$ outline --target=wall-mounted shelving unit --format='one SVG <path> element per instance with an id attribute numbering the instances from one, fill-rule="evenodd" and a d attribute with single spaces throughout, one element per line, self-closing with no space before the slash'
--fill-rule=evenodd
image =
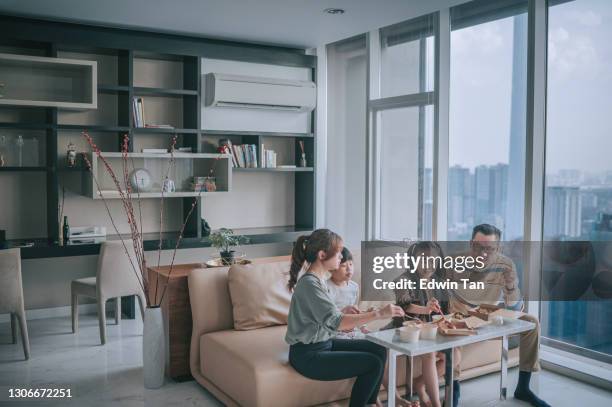
<path id="1" fill-rule="evenodd" d="M 261 227 L 262 233 L 270 236 L 272 230 L 283 230 L 277 235 L 281 240 L 295 237 L 293 232 L 313 230 L 315 223 L 315 136 L 311 133 L 244 132 L 204 130 L 206 123 L 202 123 L 201 76 L 201 58 L 210 58 L 308 68 L 315 81 L 316 57 L 304 54 L 304 50 L 291 49 L 138 31 L 113 29 L 27 19 L 0 15 L 0 53 L 25 55 L 28 59 L 43 58 L 72 63 L 76 66 L 97 67 L 96 75 L 84 86 L 97 104 L 95 109 L 75 110 L 63 105 L 18 106 L 0 102 L 0 135 L 6 135 L 12 143 L 19 134 L 39 142 L 38 162 L 19 168 L 13 161 L 0 168 L 2 176 L 32 172 L 42 173 L 42 183 L 36 187 L 44 197 L 46 208 L 46 237 L 51 241 L 57 240 L 59 233 L 58 206 L 60 202 L 59 188 L 67 178 L 80 178 L 81 185 L 88 176 L 82 162 L 75 168 L 67 168 L 65 161 L 66 145 L 73 142 L 79 151 L 91 151 L 80 133 L 86 129 L 103 152 L 119 153 L 124 134 L 128 136 L 130 153 L 139 155 L 143 148 L 167 148 L 173 135 L 177 135 L 177 147 L 191 147 L 194 154 L 203 154 L 201 161 L 207 165 L 213 160 L 208 154 L 217 154 L 208 143 L 224 137 L 259 146 L 278 143 L 290 153 L 281 164 L 294 164 L 299 162 L 297 143 L 303 139 L 309 161 L 306 168 L 283 168 L 233 169 L 227 157 L 220 160 L 215 173 L 218 185 L 231 191 L 232 175 L 248 177 L 247 173 L 285 173 L 295 177 L 295 222 L 280 229 Z M 144 99 L 146 124 L 168 124 L 175 128 L 135 127 L 132 99 L 139 96 Z M 183 217 L 187 213 L 194 199 L 193 193 L 186 191 L 164 195 L 182 201 Z M 199 217 L 192 217 L 186 229 L 186 236 L 196 238 L 201 235 Z M 249 202 L 244 202 L 244 211 L 249 212 Z M 313 111 L 310 128 L 315 128 Z M 25 239 L 42 236 L 20 236 Z M 266 239 L 277 241 L 273 236 Z"/>
<path id="2" fill-rule="evenodd" d="M 95 109 L 97 105 L 97 65 L 95 61 L 80 60 L 0 53 L 0 105 L 47 107 L 54 107 L 68 109 Z"/>
<path id="3" fill-rule="evenodd" d="M 203 197 L 228 192 L 231 188 L 231 181 L 232 175 L 230 157 L 223 154 L 187 153 L 162 154 L 158 153 L 127 153 L 128 167 L 147 169 L 153 181 L 150 188 L 145 191 L 134 190 L 132 196 L 142 198 L 176 198 Z M 91 171 L 87 170 L 82 178 L 82 186 L 81 193 L 93 199 L 117 199 L 121 197 L 113 181 L 101 162 L 101 158 L 94 154 L 88 154 L 91 165 Z M 216 191 L 195 191 L 190 187 L 193 176 L 207 177 L 211 172 L 215 175 Z M 113 169 L 120 170 L 123 165 L 123 154 L 119 152 L 100 154 Z M 175 192 L 162 192 L 162 184 L 166 174 L 175 184 Z M 126 186 L 122 184 L 122 192 L 126 192 Z M 117 174 L 123 184 L 122 174 Z"/>

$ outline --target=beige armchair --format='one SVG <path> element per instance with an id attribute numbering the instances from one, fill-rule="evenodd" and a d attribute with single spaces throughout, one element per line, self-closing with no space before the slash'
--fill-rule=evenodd
<path id="1" fill-rule="evenodd" d="M 73 280 L 71 284 L 72 326 L 73 334 L 78 331 L 78 297 L 83 296 L 96 298 L 98 307 L 98 314 L 101 344 L 106 344 L 106 300 L 115 299 L 115 323 L 120 324 L 121 302 L 121 297 L 135 295 L 138 299 L 142 317 L 144 318 L 145 295 L 141 284 L 141 278 L 131 240 L 124 241 L 131 259 L 128 259 L 123 243 L 119 241 L 110 241 L 102 243 L 98 260 L 96 277 L 90 277 Z"/>
<path id="2" fill-rule="evenodd" d="M 13 343 L 15 344 L 17 335 L 16 322 L 18 320 L 20 327 L 24 353 L 26 360 L 30 358 L 30 347 L 24 307 L 22 278 L 21 271 L 21 264 L 20 249 L 8 249 L 6 250 L 0 250 L 0 314 L 5 313 L 10 313 L 12 336 Z"/>

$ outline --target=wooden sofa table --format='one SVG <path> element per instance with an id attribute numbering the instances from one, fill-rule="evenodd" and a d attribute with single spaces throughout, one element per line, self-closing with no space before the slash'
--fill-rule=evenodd
<path id="1" fill-rule="evenodd" d="M 162 305 L 162 310 L 168 346 L 168 353 L 166 363 L 166 375 L 178 381 L 192 380 L 189 362 L 189 354 L 192 331 L 192 317 L 188 286 L 188 275 L 194 270 L 201 269 L 205 270 L 208 266 L 204 263 L 193 263 L 189 264 L 174 265 L 172 272 L 169 277 L 170 266 L 148 267 L 149 291 L 149 297 L 152 303 L 159 303 L 164 287 L 168 284 Z M 291 256 L 279 256 L 250 259 L 254 264 L 289 260 Z"/>

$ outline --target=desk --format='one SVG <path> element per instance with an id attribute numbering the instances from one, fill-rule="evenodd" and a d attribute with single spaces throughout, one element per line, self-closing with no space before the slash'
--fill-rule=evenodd
<path id="1" fill-rule="evenodd" d="M 63 244 L 42 238 L 34 239 L 18 239 L 8 240 L 0 245 L 0 249 L 17 247 L 25 242 L 32 242 L 32 246 L 21 248 L 21 260 L 44 258 L 95 255 L 99 254 L 101 243 L 106 240 L 119 240 L 119 235 L 108 235 L 104 238 L 80 239 L 74 239 Z M 290 226 L 233 229 L 235 233 L 243 235 L 249 238 L 249 242 L 244 245 L 252 245 L 276 243 L 288 243 L 296 241 L 299 236 L 311 233 L 312 229 Z M 179 249 L 209 248 L 211 244 L 209 238 L 185 237 L 180 242 Z M 145 233 L 143 237 L 144 250 L 148 252 L 157 250 L 159 245 L 160 233 Z M 134 296 L 122 297 L 122 313 L 125 317 L 133 319 L 136 311 Z M 164 232 L 161 237 L 162 241 L 162 250 L 171 250 L 175 249 L 178 232 Z M 191 269 L 201 267 L 200 264 L 178 266 L 173 272 L 173 277 L 181 275 L 181 270 L 185 268 L 185 279 Z"/>
<path id="2" fill-rule="evenodd" d="M 162 312 L 164 316 L 164 324 L 166 331 L 166 338 L 168 342 L 168 355 L 166 367 L 166 375 L 178 381 L 191 380 L 189 360 L 189 352 L 193 325 L 188 286 L 188 275 L 194 270 L 206 269 L 208 267 L 203 263 L 175 265 L 169 277 L 170 266 L 148 267 L 149 289 L 149 298 L 155 303 L 159 302 L 165 285 L 169 283 L 162 304 Z M 290 261 L 290 255 L 250 259 L 255 264 L 283 261 Z M 157 286 L 157 299 L 154 301 L 156 288 Z"/>
<path id="3" fill-rule="evenodd" d="M 388 407 L 395 407 L 395 397 L 396 359 L 398 355 L 405 354 L 412 357 L 442 350 L 445 354 L 445 406 L 452 406 L 453 358 L 453 348 L 495 338 L 502 338 L 501 376 L 500 383 L 500 398 L 505 399 L 507 382 L 508 336 L 534 329 L 535 324 L 517 319 L 504 318 L 504 324 L 500 326 L 487 325 L 477 329 L 477 334 L 468 336 L 443 336 L 438 333 L 434 340 L 426 340 L 422 339 L 413 343 L 400 342 L 395 329 L 375 332 L 366 335 L 366 339 L 389 349 L 389 376 Z"/>

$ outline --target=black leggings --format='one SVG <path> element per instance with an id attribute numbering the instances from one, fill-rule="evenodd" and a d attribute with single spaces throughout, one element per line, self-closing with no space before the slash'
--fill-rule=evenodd
<path id="1" fill-rule="evenodd" d="M 330 381 L 357 377 L 352 389 L 350 401 L 350 407 L 362 407 L 367 404 L 375 404 L 378 395 L 385 368 L 387 353 L 385 348 L 366 340 L 350 339 L 331 339 L 327 341 L 310 344 L 296 344 L 290 346 L 289 361 L 295 370 L 304 376 L 315 380 Z"/>

